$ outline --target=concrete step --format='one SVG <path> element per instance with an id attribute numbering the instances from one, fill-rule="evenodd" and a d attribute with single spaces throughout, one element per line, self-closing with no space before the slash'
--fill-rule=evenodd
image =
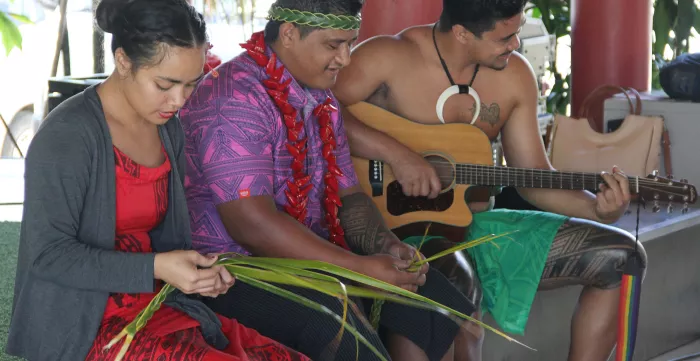
<path id="1" fill-rule="evenodd" d="M 690 343 L 669 352 L 649 360 L 650 361 L 700 361 L 700 339 Z"/>

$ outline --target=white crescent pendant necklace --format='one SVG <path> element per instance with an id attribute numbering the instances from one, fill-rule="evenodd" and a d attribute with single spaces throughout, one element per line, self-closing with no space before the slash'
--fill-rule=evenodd
<path id="1" fill-rule="evenodd" d="M 479 64 L 476 65 L 472 78 L 469 85 L 463 84 L 455 84 L 453 79 L 443 58 L 442 57 L 438 48 L 435 34 L 437 23 L 433 27 L 432 32 L 434 45 L 438 56 L 447 77 L 451 84 L 451 86 L 444 90 L 438 99 L 436 106 L 436 112 L 440 121 L 444 124 L 445 120 L 443 116 L 443 109 L 446 102 L 450 97 L 456 94 L 468 94 L 475 99 L 475 111 L 470 124 L 474 124 L 480 113 L 480 108 L 481 104 L 480 99 L 476 91 L 471 86 L 473 83 L 479 70 Z"/>

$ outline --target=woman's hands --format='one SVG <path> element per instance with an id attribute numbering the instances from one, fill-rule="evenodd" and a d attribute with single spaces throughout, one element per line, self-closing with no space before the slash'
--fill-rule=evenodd
<path id="1" fill-rule="evenodd" d="M 235 283 L 235 278 L 222 266 L 213 266 L 217 259 L 217 255 L 204 256 L 195 251 L 190 251 L 178 250 L 169 252 L 156 254 L 154 262 L 154 278 L 162 280 L 172 285 L 186 294 L 193 294 L 197 293 L 209 297 L 216 297 L 227 292 L 230 287 Z"/>

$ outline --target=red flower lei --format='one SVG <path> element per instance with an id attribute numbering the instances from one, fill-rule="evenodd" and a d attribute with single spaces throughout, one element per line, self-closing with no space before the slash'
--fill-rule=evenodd
<path id="1" fill-rule="evenodd" d="M 292 168 L 294 181 L 287 181 L 288 190 L 284 190 L 289 203 L 283 207 L 289 214 L 303 224 L 307 216 L 308 195 L 313 185 L 309 183 L 311 176 L 303 173 L 303 162 L 308 151 L 306 138 L 299 135 L 304 128 L 304 119 L 297 120 L 297 110 L 288 103 L 289 89 L 292 77 L 281 83 L 284 66 L 276 67 L 277 57 L 274 53 L 269 58 L 266 54 L 266 47 L 263 32 L 257 32 L 252 35 L 251 39 L 240 45 L 259 66 L 264 68 L 269 78 L 262 81 L 267 91 L 281 112 L 287 131 L 287 142 L 286 147 L 293 157 Z M 344 237 L 344 231 L 341 226 L 338 216 L 338 208 L 342 205 L 338 192 L 338 186 L 337 177 L 344 175 L 337 165 L 333 151 L 337 146 L 331 122 L 331 112 L 338 111 L 332 104 L 332 99 L 328 96 L 325 101 L 316 107 L 312 113 L 319 119 L 320 134 L 323 144 L 322 154 L 327 163 L 327 171 L 324 177 L 325 186 L 324 195 L 325 220 L 329 231 L 329 241 L 348 250 Z"/>

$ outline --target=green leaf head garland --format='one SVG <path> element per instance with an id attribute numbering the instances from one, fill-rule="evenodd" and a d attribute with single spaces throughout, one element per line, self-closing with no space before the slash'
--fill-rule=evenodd
<path id="1" fill-rule="evenodd" d="M 339 15 L 331 14 L 315 13 L 293 9 L 284 8 L 273 5 L 269 10 L 267 19 L 277 21 L 293 23 L 300 25 L 327 29 L 344 30 L 356 30 L 360 28 L 361 22 L 361 16 Z"/>

